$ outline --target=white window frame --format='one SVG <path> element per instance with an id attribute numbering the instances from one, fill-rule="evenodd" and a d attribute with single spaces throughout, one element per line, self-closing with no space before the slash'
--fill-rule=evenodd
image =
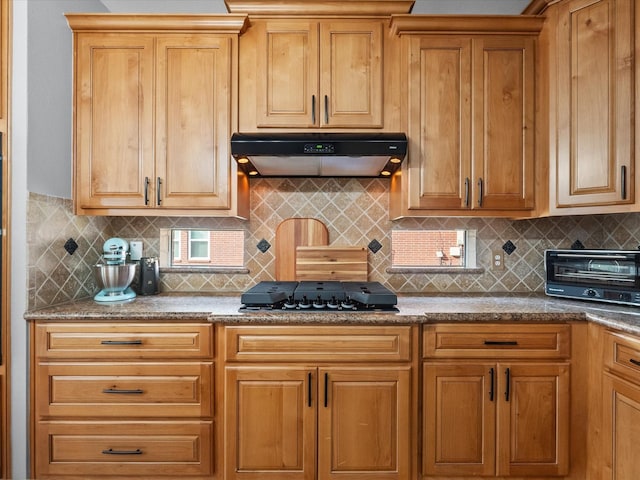
<path id="1" fill-rule="evenodd" d="M 209 232 L 202 230 L 188 230 L 188 261 L 209 261 L 210 259 L 211 244 Z M 201 242 L 206 243 L 207 247 L 206 249 L 207 253 L 207 257 L 197 257 L 192 255 L 192 242 Z M 203 232 L 207 233 L 206 239 L 193 239 L 191 235 L 195 232 Z"/>

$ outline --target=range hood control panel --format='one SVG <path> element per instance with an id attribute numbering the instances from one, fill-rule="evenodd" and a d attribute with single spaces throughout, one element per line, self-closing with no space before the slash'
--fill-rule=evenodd
<path id="1" fill-rule="evenodd" d="M 335 148 L 334 144 L 328 143 L 309 143 L 304 145 L 304 150 L 303 150 L 305 154 L 335 154 Z"/>

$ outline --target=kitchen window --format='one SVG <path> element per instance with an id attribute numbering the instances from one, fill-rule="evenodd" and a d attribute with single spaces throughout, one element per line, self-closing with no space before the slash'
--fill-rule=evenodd
<path id="1" fill-rule="evenodd" d="M 244 266 L 244 230 L 177 229 L 161 229 L 160 242 L 160 264 L 163 269 L 169 269 L 173 271 L 195 269 L 202 272 L 204 268 L 212 269 L 214 274 L 217 269 L 226 272 L 230 270 L 242 272 L 246 270 Z"/>
<path id="2" fill-rule="evenodd" d="M 468 269 L 476 269 L 476 230 L 395 230 L 391 231 L 392 255 L 392 265 L 388 273 L 404 273 L 408 270 L 414 270 L 421 271 L 425 269 L 432 269 L 436 271 Z"/>
<path id="3" fill-rule="evenodd" d="M 210 251 L 211 247 L 210 236 L 213 232 L 197 230 L 190 230 L 188 233 L 189 242 L 188 243 L 188 260 L 191 262 L 195 261 L 198 262 L 209 262 L 210 258 Z"/>

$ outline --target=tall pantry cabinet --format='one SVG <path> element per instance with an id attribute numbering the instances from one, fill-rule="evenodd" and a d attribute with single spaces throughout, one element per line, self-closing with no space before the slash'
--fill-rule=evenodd
<path id="1" fill-rule="evenodd" d="M 243 15 L 208 16 L 204 15 L 145 16 L 68 14 L 67 18 L 74 35 L 74 210 L 76 214 L 101 215 L 151 215 L 248 216 L 248 180 L 238 173 L 229 151 L 229 139 L 236 126 L 238 36 L 246 28 L 247 18 Z"/>
<path id="2" fill-rule="evenodd" d="M 637 195 L 640 179 L 635 170 L 635 158 L 639 150 L 635 140 L 638 128 L 634 105 L 638 105 L 638 65 L 635 58 L 639 43 L 637 32 L 638 4 L 632 0 L 566 0 L 551 4 L 544 12 L 549 38 L 549 46 L 547 51 L 549 94 L 549 111 L 550 214 L 557 215 L 624 212 L 638 210 L 639 200 Z"/>

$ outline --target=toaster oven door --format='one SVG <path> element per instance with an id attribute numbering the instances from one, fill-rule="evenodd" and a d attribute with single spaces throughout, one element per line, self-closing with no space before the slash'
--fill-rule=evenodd
<path id="1" fill-rule="evenodd" d="M 546 282 L 557 285 L 611 288 L 637 291 L 640 287 L 639 267 L 640 257 L 640 252 L 630 251 L 616 251 L 594 250 L 570 251 L 548 250 L 545 255 Z"/>

